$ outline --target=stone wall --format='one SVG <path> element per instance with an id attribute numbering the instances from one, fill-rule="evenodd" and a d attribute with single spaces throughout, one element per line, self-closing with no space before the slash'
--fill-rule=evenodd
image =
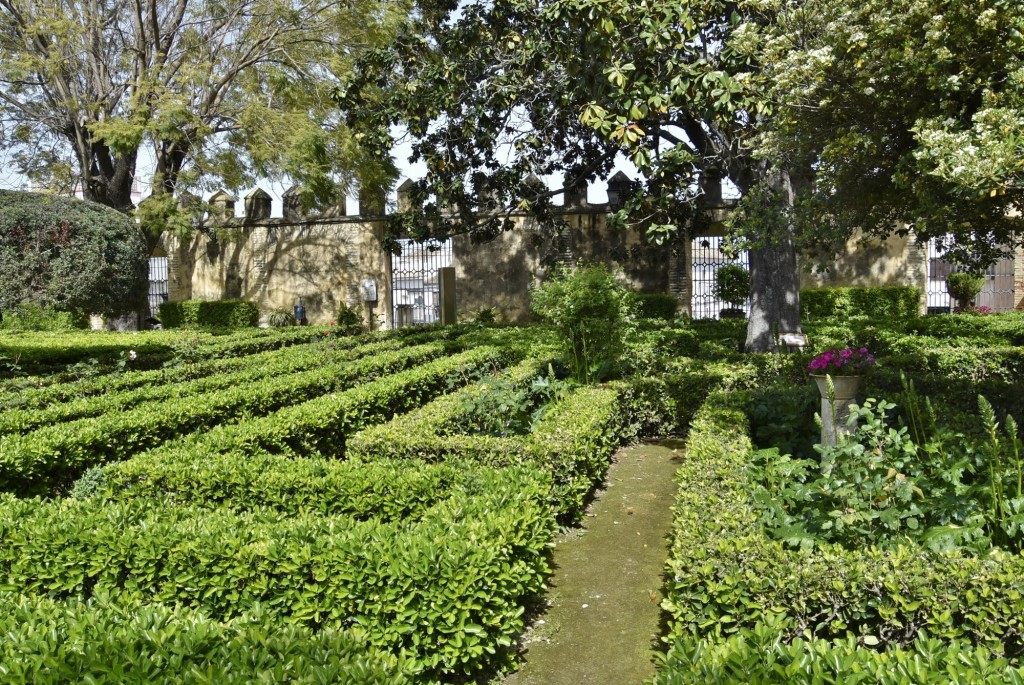
<path id="1" fill-rule="evenodd" d="M 374 328 L 391 327 L 391 258 L 380 247 L 381 221 L 354 217 L 317 220 L 266 219 L 251 223 L 229 222 L 220 227 L 231 237 L 217 239 L 206 233 L 197 233 L 187 243 L 164 238 L 169 260 L 169 296 L 171 300 L 195 299 L 206 300 L 238 298 L 256 302 L 264 313 L 278 308 L 293 311 L 294 305 L 303 304 L 310 323 L 325 324 L 333 320 L 341 303 L 358 309 L 369 324 L 369 309 L 360 299 L 360 283 L 365 279 L 376 280 L 378 299 L 373 308 Z"/>
<path id="2" fill-rule="evenodd" d="M 669 292 L 672 248 L 651 246 L 638 231 L 622 232 L 611 228 L 606 221 L 608 214 L 605 205 L 577 209 L 564 217 L 570 227 L 559 235 L 543 235 L 532 220 L 524 216 L 516 216 L 516 228 L 484 244 L 475 245 L 465 236 L 457 237 L 453 243 L 458 309 L 465 316 L 491 306 L 504 318 L 513 321 L 525 321 L 530 319 L 529 290 L 543 281 L 554 265 L 572 266 L 578 262 L 607 264 L 616 274 L 623 285 L 640 292 Z"/>
<path id="3" fill-rule="evenodd" d="M 917 243 L 912 235 L 904 237 L 894 235 L 884 240 L 855 236 L 847 242 L 846 253 L 842 255 L 824 272 L 812 271 L 810 263 L 805 263 L 801 280 L 801 288 L 863 286 L 912 285 L 918 287 L 922 291 L 921 312 L 925 312 L 927 304 L 928 274 L 927 243 Z"/>

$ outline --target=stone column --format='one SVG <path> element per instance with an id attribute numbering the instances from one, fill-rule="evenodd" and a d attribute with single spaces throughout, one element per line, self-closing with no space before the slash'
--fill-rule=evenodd
<path id="1" fill-rule="evenodd" d="M 670 256 L 669 269 L 669 293 L 675 297 L 678 303 L 677 312 L 680 316 L 692 317 L 692 288 L 691 279 L 692 241 L 683 236 L 676 241 L 674 253 Z"/>
<path id="2" fill-rule="evenodd" d="M 1018 246 L 1014 252 L 1014 280 L 1013 291 L 1014 309 L 1018 311 L 1024 310 L 1024 246 Z"/>

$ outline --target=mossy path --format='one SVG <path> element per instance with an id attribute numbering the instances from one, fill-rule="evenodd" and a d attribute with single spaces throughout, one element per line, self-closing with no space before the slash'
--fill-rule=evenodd
<path id="1" fill-rule="evenodd" d="M 605 482 L 588 511 L 584 525 L 559 536 L 554 552 L 554 571 L 546 611 L 536 618 L 524 640 L 527 650 L 521 670 L 505 679 L 504 685 L 638 685 L 655 674 L 654 656 L 658 641 L 662 579 L 672 519 L 671 509 L 675 492 L 672 478 L 682 459 L 681 443 L 664 442 L 623 449 L 615 456 Z"/>

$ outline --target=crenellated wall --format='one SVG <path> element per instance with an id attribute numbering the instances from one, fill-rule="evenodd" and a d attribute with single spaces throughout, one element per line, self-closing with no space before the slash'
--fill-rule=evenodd
<path id="1" fill-rule="evenodd" d="M 365 278 L 376 281 L 378 299 L 372 310 L 374 328 L 393 327 L 392 286 L 392 256 L 381 248 L 384 205 L 378 196 L 360 197 L 361 216 L 348 216 L 343 203 L 317 218 L 305 217 L 286 192 L 284 218 L 270 218 L 270 196 L 258 189 L 245 198 L 245 217 L 234 218 L 234 198 L 222 191 L 210 199 L 211 211 L 204 222 L 217 230 L 199 231 L 185 242 L 166 235 L 161 246 L 169 258 L 169 296 L 170 300 L 239 298 L 257 302 L 263 312 L 292 308 L 301 302 L 311 323 L 325 323 L 333 320 L 341 303 L 357 308 L 370 323 L 370 309 L 361 301 L 360 284 Z M 694 286 L 691 270 L 693 242 L 684 235 L 664 246 L 653 245 L 640 233 L 615 230 L 608 222 L 610 205 L 589 205 L 583 188 L 570 193 L 563 217 L 569 227 L 557 236 L 540 230 L 527 215 L 513 215 L 515 228 L 486 243 L 474 245 L 467 236 L 453 238 L 457 309 L 462 319 L 488 307 L 509 321 L 529 320 L 529 292 L 547 276 L 553 264 L 571 265 L 579 261 L 609 264 L 622 283 L 637 291 L 671 293 L 679 302 L 678 314 L 690 315 Z M 802 287 L 911 284 L 928 291 L 928 251 L 911 237 L 893 236 L 886 240 L 851 238 L 845 253 L 824 275 L 804 271 Z M 1014 278 L 1016 308 L 1024 310 L 1024 251 L 1018 249 Z M 709 211 L 710 235 L 719 234 L 727 208 L 724 203 Z M 401 192 L 407 185 L 400 188 L 398 207 L 408 202 Z"/>

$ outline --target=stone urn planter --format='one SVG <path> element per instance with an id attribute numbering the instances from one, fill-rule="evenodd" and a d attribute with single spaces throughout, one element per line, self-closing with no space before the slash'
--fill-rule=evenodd
<path id="1" fill-rule="evenodd" d="M 829 446 L 835 446 L 839 435 L 844 435 L 851 432 L 851 428 L 848 424 L 849 408 L 855 401 L 863 376 L 859 375 L 837 376 L 832 376 L 825 374 L 811 374 L 818 388 L 821 398 L 821 409 L 820 414 L 822 421 L 821 444 Z M 833 391 L 832 397 L 829 396 L 828 385 L 828 378 L 832 379 Z"/>

